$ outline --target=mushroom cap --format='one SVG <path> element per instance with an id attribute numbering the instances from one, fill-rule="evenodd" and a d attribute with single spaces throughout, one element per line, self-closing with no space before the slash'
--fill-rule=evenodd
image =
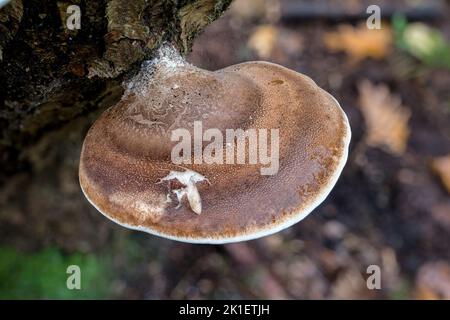
<path id="1" fill-rule="evenodd" d="M 137 90 L 127 92 L 118 104 L 105 111 L 96 121 L 87 134 L 82 148 L 79 171 L 80 185 L 87 199 L 104 215 L 120 225 L 175 240 L 193 243 L 223 243 L 247 240 L 275 233 L 301 220 L 325 199 L 335 184 L 346 162 L 351 133 L 347 118 L 335 99 L 315 84 L 309 77 L 275 64 L 264 62 L 246 62 L 213 72 L 206 71 L 187 64 L 173 68 L 161 65 L 154 70 L 152 78 Z M 273 175 L 261 175 L 260 168 L 267 165 L 258 164 L 183 164 L 185 171 L 171 162 L 171 151 L 176 143 L 170 140 L 172 129 L 187 128 L 192 134 L 194 121 L 202 121 L 203 132 L 209 128 L 218 128 L 222 133 L 227 129 L 279 129 L 279 171 Z M 177 180 L 160 183 L 170 172 L 196 172 L 209 180 L 209 184 L 198 179 L 195 184 L 201 197 L 201 214 L 195 214 L 184 198 L 178 208 L 167 188 L 176 188 Z"/>

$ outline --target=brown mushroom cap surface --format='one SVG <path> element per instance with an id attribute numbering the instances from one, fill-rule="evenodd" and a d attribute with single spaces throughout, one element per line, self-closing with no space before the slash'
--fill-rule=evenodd
<path id="1" fill-rule="evenodd" d="M 351 134 L 347 118 L 335 99 L 319 87 L 308 77 L 278 65 L 264 62 L 247 62 L 211 72 L 186 64 L 172 68 L 162 65 L 156 68 L 152 77 L 143 90 L 130 90 L 118 104 L 103 113 L 87 133 L 81 153 L 79 175 L 81 187 L 88 200 L 104 215 L 123 226 L 180 241 L 202 243 L 224 243 L 251 239 L 274 233 L 301 220 L 323 201 L 333 187 L 345 164 Z M 202 212 L 198 215 L 194 213 L 184 199 L 180 208 L 168 198 L 168 184 L 158 182 L 172 170 L 184 171 L 171 162 L 171 151 L 176 142 L 170 140 L 172 130 L 178 128 L 193 130 L 193 121 L 202 121 L 204 131 L 209 128 L 228 129 L 279 129 L 279 171 L 274 175 L 260 175 L 261 164 L 200 164 L 182 165 L 187 169 L 195 171 L 208 179 L 210 183 L 200 182 L 195 184 L 201 196 Z"/>

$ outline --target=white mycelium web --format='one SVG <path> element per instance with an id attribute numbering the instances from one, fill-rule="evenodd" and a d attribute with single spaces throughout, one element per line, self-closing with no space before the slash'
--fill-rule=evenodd
<path id="1" fill-rule="evenodd" d="M 169 76 L 179 71 L 181 66 L 188 66 L 190 65 L 179 53 L 173 46 L 167 45 L 163 45 L 158 51 L 155 58 L 143 62 L 139 73 L 125 84 L 126 92 L 125 90 L 125 95 L 130 94 L 135 94 L 139 96 L 144 96 L 148 93 L 149 85 L 150 84 L 155 81 L 154 74 L 157 69 L 165 73 Z"/>

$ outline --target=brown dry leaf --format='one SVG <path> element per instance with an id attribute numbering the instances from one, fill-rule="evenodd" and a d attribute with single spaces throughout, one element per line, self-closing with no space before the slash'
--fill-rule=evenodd
<path id="1" fill-rule="evenodd" d="M 365 23 L 363 23 L 355 27 L 346 24 L 337 26 L 337 31 L 325 33 L 323 40 L 327 48 L 333 51 L 345 51 L 353 60 L 358 61 L 368 58 L 381 59 L 385 57 L 390 51 L 393 37 L 391 29 L 384 24 L 381 29 L 368 29 Z"/>
<path id="2" fill-rule="evenodd" d="M 450 195 L 450 153 L 449 155 L 441 157 L 436 158 L 432 160 L 431 166 L 433 170 L 440 178 L 444 186 Z"/>
<path id="3" fill-rule="evenodd" d="M 284 64 L 292 58 L 301 54 L 304 48 L 304 44 L 303 37 L 298 32 L 294 32 L 284 28 L 278 28 L 272 25 L 262 25 L 256 28 L 255 28 L 248 41 L 247 45 L 251 50 L 255 52 L 258 57 L 265 60 L 269 59 L 280 64 Z"/>
<path id="4" fill-rule="evenodd" d="M 402 105 L 399 97 L 391 94 L 386 85 L 374 85 L 366 79 L 359 84 L 359 101 L 361 110 L 366 123 L 367 130 L 366 135 L 366 141 L 369 146 L 373 146 L 385 148 L 389 152 L 396 155 L 402 155 L 406 148 L 410 131 L 408 125 L 408 121 L 411 114 L 409 110 Z"/>
<path id="5" fill-rule="evenodd" d="M 257 55 L 261 58 L 265 59 L 269 58 L 274 48 L 277 41 L 278 31 L 274 26 L 270 25 L 263 25 L 256 28 L 250 37 L 248 43 L 248 47 L 255 51 Z"/>
<path id="6" fill-rule="evenodd" d="M 421 299 L 433 300 L 436 299 L 450 299 L 450 266 L 447 262 L 443 261 L 439 261 L 435 262 L 430 262 L 425 264 L 421 266 L 417 274 L 416 279 L 416 298 Z"/>

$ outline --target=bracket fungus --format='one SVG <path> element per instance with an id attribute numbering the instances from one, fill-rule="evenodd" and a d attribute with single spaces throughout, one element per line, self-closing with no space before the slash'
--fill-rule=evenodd
<path id="1" fill-rule="evenodd" d="M 252 239 L 271 234 L 290 226 L 301 220 L 323 201 L 335 184 L 346 162 L 351 133 L 347 118 L 335 99 L 315 84 L 310 78 L 281 66 L 265 62 L 247 62 L 212 72 L 200 69 L 170 54 L 164 54 L 153 62 L 145 64 L 140 72 L 130 83 L 120 102 L 103 113 L 88 131 L 81 153 L 79 175 L 81 187 L 87 199 L 103 214 L 120 225 L 175 240 L 194 243 L 225 243 Z M 207 135 L 208 128 L 217 133 L 232 129 L 246 131 L 250 129 L 278 129 L 280 141 L 258 135 L 258 149 L 278 151 L 278 171 L 269 175 L 261 174 L 261 169 L 267 166 L 267 161 L 242 163 L 221 160 L 238 148 L 235 144 L 225 141 L 218 135 Z M 181 162 L 173 162 L 173 150 L 179 140 L 174 141 L 174 130 L 181 128 L 196 136 L 194 123 L 200 121 L 205 131 L 200 142 L 190 142 L 186 149 L 194 150 L 193 155 L 187 152 Z M 211 146 L 215 147 L 210 162 L 198 157 Z M 251 158 L 250 148 L 244 148 L 245 159 Z"/>

